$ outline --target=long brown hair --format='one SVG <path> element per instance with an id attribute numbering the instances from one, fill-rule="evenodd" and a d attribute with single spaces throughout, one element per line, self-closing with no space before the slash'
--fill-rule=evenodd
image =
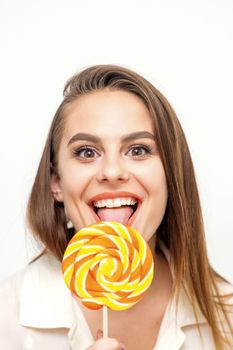
<path id="1" fill-rule="evenodd" d="M 136 73 L 128 69 L 113 65 L 99 65 L 90 67 L 75 75 L 66 83 L 64 90 L 64 98 L 55 115 L 50 129 L 28 204 L 28 210 L 27 214 L 29 226 L 34 234 L 57 258 L 61 260 L 68 242 L 74 233 L 74 229 L 66 229 L 66 218 L 63 205 L 52 198 L 50 187 L 51 174 L 57 173 L 57 156 L 66 118 L 66 107 L 81 96 L 102 89 L 118 89 L 125 90 L 139 96 L 149 110 L 153 122 L 157 145 L 165 171 L 168 189 L 168 202 L 164 217 L 157 231 L 157 235 L 169 248 L 174 267 L 176 279 L 174 285 L 174 291 L 179 291 L 181 285 L 186 285 L 187 293 L 192 303 L 195 314 L 199 307 L 211 328 L 217 350 L 224 350 L 224 340 L 217 322 L 219 315 L 223 314 L 231 335 L 233 331 L 222 298 L 219 294 L 217 284 L 217 279 L 221 279 L 210 266 L 207 255 L 202 215 L 200 203 L 192 161 L 185 136 L 175 113 L 168 101 L 152 84 Z"/>

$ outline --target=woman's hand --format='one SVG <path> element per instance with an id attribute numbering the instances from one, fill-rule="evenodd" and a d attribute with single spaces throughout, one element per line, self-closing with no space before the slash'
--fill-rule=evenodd
<path id="1" fill-rule="evenodd" d="M 85 350 L 127 350 L 126 346 L 121 343 L 119 343 L 116 339 L 107 337 L 103 339 L 103 333 L 101 330 L 97 330 L 97 335 L 95 343 L 93 344 Z"/>

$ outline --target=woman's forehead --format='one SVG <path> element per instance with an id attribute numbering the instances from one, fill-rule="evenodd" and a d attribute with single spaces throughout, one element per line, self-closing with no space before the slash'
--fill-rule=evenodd
<path id="1" fill-rule="evenodd" d="M 153 132 L 153 126 L 152 119 L 148 110 L 142 100 L 137 96 L 131 93 L 122 90 L 108 91 L 105 90 L 81 96 L 68 107 L 66 111 L 66 133 L 71 134 L 75 132 L 92 134 L 100 136 L 115 135 L 125 135 L 141 131 Z"/>

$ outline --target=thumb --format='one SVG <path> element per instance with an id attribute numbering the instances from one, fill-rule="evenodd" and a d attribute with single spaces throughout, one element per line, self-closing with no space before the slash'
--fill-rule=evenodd
<path id="1" fill-rule="evenodd" d="M 100 328 L 97 332 L 96 340 L 103 338 L 103 332 Z"/>

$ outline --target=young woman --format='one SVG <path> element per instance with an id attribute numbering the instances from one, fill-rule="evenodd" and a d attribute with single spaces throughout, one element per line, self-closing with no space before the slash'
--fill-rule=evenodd
<path id="1" fill-rule="evenodd" d="M 70 79 L 64 88 L 64 98 L 56 113 L 52 123 L 28 204 L 28 223 L 33 233 L 44 246 L 43 252 L 27 268 L 1 285 L 1 343 L 4 349 L 38 349 L 139 350 L 192 350 L 197 349 L 216 350 L 232 349 L 233 334 L 232 323 L 233 287 L 212 269 L 208 261 L 200 203 L 191 158 L 184 134 L 177 118 L 168 101 L 154 86 L 133 71 L 118 66 L 101 65 L 88 68 Z M 142 300 L 130 309 L 118 312 L 109 310 L 109 338 L 102 339 L 102 311 L 93 311 L 84 307 L 80 301 L 70 294 L 64 283 L 61 271 L 61 261 L 67 244 L 76 231 L 98 220 L 103 221 L 117 221 L 135 228 L 150 245 L 155 265 L 155 274 L 152 284 Z"/>

